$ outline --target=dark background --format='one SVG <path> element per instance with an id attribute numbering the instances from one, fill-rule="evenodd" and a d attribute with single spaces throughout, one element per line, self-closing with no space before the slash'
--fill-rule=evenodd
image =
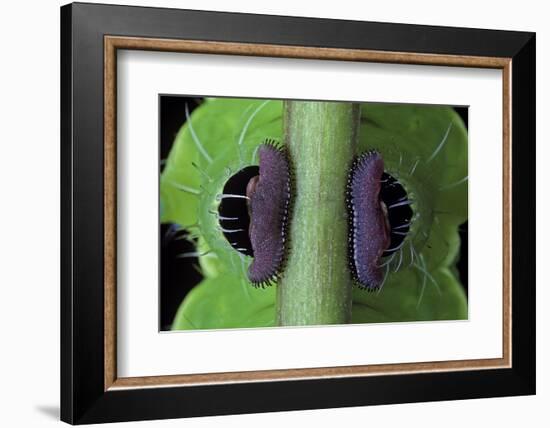
<path id="1" fill-rule="evenodd" d="M 182 232 L 175 232 L 174 225 L 166 224 L 160 224 L 160 330 L 169 330 L 179 305 L 187 293 L 197 284 L 201 281 L 202 277 L 197 269 L 198 260 L 192 257 L 186 258 L 177 257 L 183 253 L 195 251 L 193 245 L 185 239 L 173 239 L 180 236 Z M 186 117 L 185 109 L 186 103 L 190 114 L 202 102 L 202 98 L 170 95 L 160 95 L 159 100 L 160 119 L 159 128 L 161 173 L 164 167 L 164 160 L 167 158 L 175 138 L 181 126 L 185 123 Z M 461 240 L 461 253 L 457 266 L 461 282 L 468 296 L 468 222 L 464 222 L 459 229 Z M 468 107 L 454 107 L 455 110 L 463 120 L 468 129 Z"/>

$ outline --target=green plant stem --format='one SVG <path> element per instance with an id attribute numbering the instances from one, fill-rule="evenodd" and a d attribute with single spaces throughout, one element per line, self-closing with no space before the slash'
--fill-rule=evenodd
<path id="1" fill-rule="evenodd" d="M 277 293 L 277 308 L 278 326 L 337 324 L 349 322 L 351 318 L 351 280 L 348 268 L 347 253 L 348 234 L 345 193 L 348 172 L 356 149 L 360 115 L 359 104 L 326 102 L 284 101 L 284 139 L 294 171 L 292 213 L 289 229 L 289 253 L 283 276 L 279 282 Z"/>

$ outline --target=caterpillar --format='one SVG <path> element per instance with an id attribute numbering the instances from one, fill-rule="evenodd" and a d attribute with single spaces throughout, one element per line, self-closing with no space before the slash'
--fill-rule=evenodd
<path id="1" fill-rule="evenodd" d="M 281 272 L 285 256 L 291 197 L 291 175 L 287 153 L 282 146 L 278 145 L 273 140 L 269 140 L 259 147 L 259 175 L 252 178 L 248 183 L 246 193 L 249 200 L 250 222 L 249 232 L 253 255 L 253 261 L 248 270 L 248 277 L 253 284 L 261 286 L 272 285 Z"/>
<path id="2" fill-rule="evenodd" d="M 259 166 L 246 166 L 228 179 L 220 196 L 222 200 L 218 208 L 218 218 L 221 230 L 229 243 L 235 250 L 253 259 L 246 273 L 249 280 L 256 288 L 274 284 L 281 272 L 287 245 L 287 229 L 289 218 L 291 195 L 291 174 L 287 152 L 281 144 L 272 139 L 266 139 L 258 148 Z"/>
<path id="3" fill-rule="evenodd" d="M 356 158 L 352 165 L 348 176 L 347 189 L 348 219 L 349 253 L 348 258 L 350 270 L 354 279 L 362 286 L 370 290 L 379 288 L 384 278 L 379 265 L 382 255 L 390 246 L 390 228 L 387 207 L 380 197 L 384 167 L 383 159 L 378 152 L 370 151 Z"/>

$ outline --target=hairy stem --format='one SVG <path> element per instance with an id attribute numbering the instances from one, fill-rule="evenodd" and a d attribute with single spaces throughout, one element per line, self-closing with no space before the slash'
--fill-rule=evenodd
<path id="1" fill-rule="evenodd" d="M 355 154 L 360 115 L 359 104 L 326 102 L 284 101 L 284 137 L 294 172 L 293 208 L 289 231 L 290 248 L 286 268 L 278 286 L 277 303 L 278 324 L 282 326 L 336 324 L 349 322 L 351 318 L 351 278 L 348 270 L 347 251 L 347 223 L 345 193 L 348 169 Z"/>

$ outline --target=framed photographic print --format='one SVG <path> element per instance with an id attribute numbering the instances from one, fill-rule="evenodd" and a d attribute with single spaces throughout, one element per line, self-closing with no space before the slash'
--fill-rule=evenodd
<path id="1" fill-rule="evenodd" d="M 75 3 L 61 8 L 62 193 L 61 396 L 62 420 L 74 424 L 535 394 L 535 35 L 531 33 Z"/>

